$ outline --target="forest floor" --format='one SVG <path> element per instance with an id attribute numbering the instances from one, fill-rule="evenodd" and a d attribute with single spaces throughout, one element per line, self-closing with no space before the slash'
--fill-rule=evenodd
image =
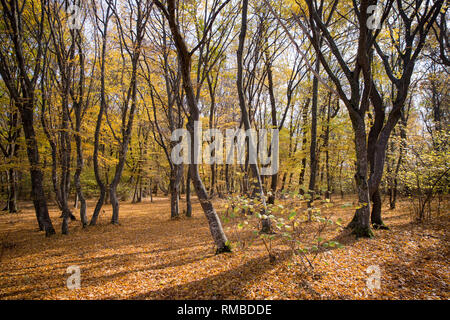
<path id="1" fill-rule="evenodd" d="M 60 213 L 55 206 L 49 210 L 58 234 L 48 238 L 38 232 L 32 203 L 22 203 L 20 214 L 0 214 L 0 299 L 450 299 L 449 206 L 445 206 L 441 216 L 425 223 L 411 223 L 411 208 L 406 201 L 400 201 L 396 210 L 388 210 L 385 203 L 383 210 L 384 220 L 391 230 L 375 230 L 373 239 L 357 239 L 344 230 L 331 226 L 322 233 L 321 238 L 338 240 L 344 247 L 322 250 L 309 258 L 313 267 L 305 268 L 302 257 L 293 254 L 280 237 L 275 236 L 272 246 L 277 258 L 271 262 L 261 239 L 256 240 L 251 246 L 235 245 L 232 253 L 216 255 L 206 220 L 197 201 L 194 199 L 193 217 L 170 220 L 170 205 L 167 198 L 155 198 L 152 203 L 148 200 L 138 204 L 120 203 L 120 225 L 110 225 L 111 206 L 105 205 L 97 226 L 82 229 L 78 221 L 70 223 L 70 235 L 62 235 Z M 239 221 L 236 217 L 223 224 L 231 244 L 249 242 L 253 231 L 237 228 Z M 341 218 L 344 224 L 351 220 L 355 209 L 345 206 L 353 197 L 342 199 L 336 197 L 332 207 L 322 209 L 332 213 L 333 219 Z M 67 268 L 72 265 L 79 266 L 81 273 L 81 289 L 69 290 L 66 286 Z M 366 268 L 374 265 L 378 266 L 381 274 L 380 289 L 369 290 L 366 284 L 369 275 Z M 224 212 L 224 202 L 216 199 L 215 204 L 221 217 Z M 88 209 L 93 209 L 94 202 L 88 201 Z M 304 233 L 314 232 L 306 227 Z"/>

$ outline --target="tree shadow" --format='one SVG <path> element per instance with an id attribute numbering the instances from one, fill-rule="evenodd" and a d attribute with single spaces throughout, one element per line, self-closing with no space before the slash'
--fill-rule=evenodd
<path id="1" fill-rule="evenodd" d="M 246 284 L 264 276 L 266 272 L 274 268 L 280 263 L 288 259 L 291 255 L 290 251 L 283 251 L 278 254 L 277 259 L 274 264 L 269 262 L 268 256 L 254 258 L 241 265 L 236 268 L 214 275 L 194 281 L 183 284 L 157 290 L 154 290 L 132 296 L 128 299 L 136 300 L 149 299 L 172 299 L 176 300 L 183 299 L 240 299 L 247 297 L 247 293 L 245 287 Z M 117 299 L 117 296 L 111 296 L 105 299 Z"/>
<path id="2" fill-rule="evenodd" d="M 67 261 L 52 264 L 42 265 L 26 268 L 29 270 L 37 268 L 47 267 L 53 265 L 59 265 L 64 264 L 64 267 L 56 267 L 51 270 L 52 273 L 59 273 L 63 275 L 62 279 L 66 279 L 69 275 L 65 274 L 66 266 L 73 264 L 81 267 L 82 274 L 84 274 L 100 270 L 104 270 L 105 265 L 109 265 L 119 258 L 119 260 L 132 258 L 138 255 L 155 253 L 169 251 L 174 249 L 157 249 L 152 251 L 120 254 L 115 254 L 99 257 L 90 258 L 86 261 L 77 260 Z M 210 255 L 199 255 L 192 257 L 181 258 L 178 256 L 174 257 L 176 260 L 143 268 L 135 268 L 131 270 L 121 271 L 98 277 L 82 277 L 83 281 L 83 284 L 88 286 L 93 283 L 112 281 L 118 277 L 125 276 L 132 273 L 149 271 L 154 270 L 161 270 L 166 268 L 182 266 L 188 264 L 204 260 L 213 256 L 212 252 Z M 8 292 L 0 295 L 0 298 L 4 298 L 31 293 L 38 297 L 40 292 L 58 288 L 64 287 L 65 282 L 61 280 L 61 285 L 49 285 L 38 287 L 34 286 L 30 288 Z M 39 273 L 32 273 L 29 281 L 32 283 L 43 283 Z M 19 274 L 15 273 L 14 276 L 28 276 L 28 273 L 23 273 Z M 82 269 L 83 265 L 88 265 L 88 269 Z M 147 258 L 140 258 L 145 260 Z"/>

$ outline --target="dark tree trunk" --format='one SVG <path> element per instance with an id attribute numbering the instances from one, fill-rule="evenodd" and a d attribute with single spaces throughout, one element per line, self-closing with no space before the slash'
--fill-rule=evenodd
<path id="1" fill-rule="evenodd" d="M 76 192 L 77 200 L 80 204 L 80 218 L 83 228 L 87 227 L 88 221 L 86 211 L 86 201 L 83 194 L 80 180 L 80 176 L 83 168 L 83 160 L 82 143 L 80 134 L 81 124 L 81 106 L 78 105 L 75 109 L 76 123 L 75 128 L 76 132 L 75 137 L 77 155 L 76 164 L 76 170 L 74 176 L 74 181 Z"/>
<path id="2" fill-rule="evenodd" d="M 36 23 L 30 31 L 29 24 L 23 22 L 23 5 L 16 1 L 1 1 L 3 21 L 2 22 L 3 36 L 4 45 L 9 48 L 8 55 L 12 59 L 2 60 L 0 64 L 0 73 L 3 82 L 7 88 L 10 96 L 14 101 L 19 110 L 26 143 L 26 149 L 30 167 L 32 197 L 39 229 L 46 231 L 46 237 L 56 233 L 49 216 L 43 185 L 43 175 L 39 158 L 39 151 L 34 127 L 35 101 L 35 91 L 37 80 L 42 70 L 41 62 L 44 58 L 44 36 L 45 14 L 43 1 L 38 5 L 33 15 Z M 24 56 L 24 41 L 35 43 L 32 56 Z M 32 37 L 26 40 L 25 37 Z"/>
<path id="3" fill-rule="evenodd" d="M 171 219 L 175 219 L 179 217 L 179 202 L 180 188 L 180 184 L 182 177 L 182 167 L 181 163 L 180 165 L 173 164 L 172 171 L 171 169 L 169 188 L 171 196 L 170 198 L 171 208 Z"/>
<path id="4" fill-rule="evenodd" d="M 17 186 L 17 172 L 13 168 L 9 168 L 7 172 L 8 194 L 7 202 L 6 206 L 4 210 L 9 212 L 10 213 L 17 213 L 18 210 L 17 205 L 17 197 L 18 193 Z"/>
<path id="5" fill-rule="evenodd" d="M 302 154 L 305 154 L 307 141 L 307 130 L 308 114 L 310 99 L 308 98 L 303 109 L 302 116 L 303 125 L 302 126 Z M 304 194 L 303 183 L 304 183 L 304 179 L 306 168 L 306 156 L 304 156 L 301 161 L 301 169 L 299 175 L 299 192 L 302 196 Z"/>
<path id="6" fill-rule="evenodd" d="M 268 52 L 266 49 L 267 67 L 268 85 L 269 95 L 271 106 L 271 116 L 273 129 L 278 127 L 277 120 L 277 115 L 275 98 L 274 93 L 273 83 L 272 66 L 268 56 Z M 268 204 L 274 204 L 277 190 L 278 178 L 278 173 L 276 173 L 271 176 L 271 182 L 270 186 L 271 192 L 270 196 L 268 198 Z"/>
<path id="7" fill-rule="evenodd" d="M 283 192 L 285 188 L 285 185 L 287 177 L 287 172 L 284 172 L 282 179 L 281 188 L 280 187 L 280 192 Z M 291 174 L 292 176 L 292 173 Z"/>
<path id="8" fill-rule="evenodd" d="M 324 137 L 325 159 L 326 177 L 327 187 L 326 196 L 325 194 L 326 199 L 330 199 L 331 197 L 331 177 L 329 160 L 329 148 L 330 128 L 330 124 L 331 118 L 333 118 L 336 116 L 339 109 L 339 102 L 337 103 L 337 107 L 332 116 L 331 111 L 332 107 L 331 106 L 331 92 L 330 92 L 328 97 L 327 114 L 327 119 Z"/>
<path id="9" fill-rule="evenodd" d="M 352 121 L 355 138 L 355 148 L 357 161 L 356 166 L 355 180 L 358 194 L 358 202 L 356 211 L 353 219 L 347 227 L 353 229 L 353 233 L 358 237 L 372 237 L 373 233 L 370 227 L 370 204 L 369 187 L 367 179 L 368 169 L 367 148 L 366 135 L 364 122 L 363 118 L 355 119 L 353 117 Z"/>
<path id="10" fill-rule="evenodd" d="M 68 224 L 71 219 L 76 220 L 69 208 L 68 201 L 69 194 L 70 188 L 70 164 L 71 144 L 70 137 L 68 132 L 69 126 L 69 119 L 68 100 L 67 102 L 68 95 L 68 91 L 64 96 L 62 105 L 63 109 L 62 120 L 62 129 L 60 134 L 61 148 L 61 172 L 60 187 L 62 211 L 63 215 L 62 230 L 62 234 L 68 234 Z"/>
<path id="11" fill-rule="evenodd" d="M 94 145 L 93 162 L 94 172 L 97 184 L 99 188 L 100 194 L 92 216 L 89 224 L 92 226 L 96 225 L 98 218 L 100 212 L 102 207 L 105 202 L 106 196 L 106 187 L 102 180 L 100 175 L 100 171 L 98 162 L 99 138 L 102 120 L 105 104 L 100 102 L 99 114 L 98 115 L 96 127 L 94 137 Z"/>
<path id="12" fill-rule="evenodd" d="M 55 231 L 48 213 L 47 203 L 46 201 L 42 183 L 43 181 L 43 175 L 40 168 L 39 155 L 33 123 L 34 107 L 30 104 L 24 104 L 19 106 L 24 134 L 26 141 L 26 145 L 27 153 L 30 164 L 30 171 L 32 190 L 32 197 L 38 223 L 40 230 L 44 230 L 47 237 L 55 233 Z"/>
<path id="13" fill-rule="evenodd" d="M 99 198 L 97 202 L 92 216 L 89 225 L 92 226 L 96 225 L 101 209 L 106 199 L 106 185 L 102 182 L 98 159 L 100 134 L 103 116 L 103 112 L 104 113 L 107 106 L 106 104 L 105 89 L 105 62 L 106 52 L 107 34 L 108 24 L 110 17 L 110 7 L 108 4 L 106 11 L 105 20 L 101 22 L 103 22 L 103 30 L 101 31 L 102 37 L 102 47 L 100 63 L 101 72 L 100 77 L 101 86 L 100 89 L 100 104 L 99 109 L 94 136 L 94 142 L 93 165 L 95 177 L 100 193 Z"/>
<path id="14" fill-rule="evenodd" d="M 309 183 L 308 190 L 310 197 L 308 203 L 308 207 L 311 207 L 313 200 L 314 202 L 317 168 L 318 165 L 316 149 L 317 143 L 317 116 L 318 94 L 318 80 L 315 76 L 313 80 L 312 96 L 311 119 L 311 130 L 310 153 L 310 178 Z M 316 64 L 315 69 L 318 74 L 320 70 L 320 60 L 316 57 Z M 311 220 L 311 215 L 309 212 L 308 216 L 308 220 Z"/>
<path id="15" fill-rule="evenodd" d="M 19 143 L 18 145 L 17 141 L 20 135 L 20 127 L 18 127 L 18 111 L 14 110 L 15 105 L 12 100 L 10 104 L 12 111 L 8 113 L 8 129 L 7 144 L 6 148 L 1 148 L 2 151 L 7 162 L 11 162 L 18 157 Z M 11 167 L 6 170 L 7 198 L 7 202 L 3 210 L 4 211 L 8 211 L 10 213 L 17 213 L 18 210 L 17 205 L 18 190 L 17 186 L 17 182 L 18 174 L 17 170 Z M 4 185 L 2 184 L 2 190 Z"/>
<path id="16" fill-rule="evenodd" d="M 186 181 L 186 217 L 190 217 L 192 216 L 192 212 L 191 193 L 191 174 L 189 169 L 188 169 Z"/>
<path id="17" fill-rule="evenodd" d="M 371 223 L 375 230 L 376 229 L 388 229 L 388 227 L 384 225 L 384 224 L 381 217 L 381 210 L 382 204 L 381 195 L 379 189 L 378 189 L 372 194 L 371 198 L 373 206 L 372 208 L 371 219 Z"/>
<path id="18" fill-rule="evenodd" d="M 248 0 L 243 0 L 241 29 L 239 36 L 239 44 L 237 52 L 237 85 L 242 121 L 244 125 L 244 129 L 248 131 L 251 127 L 248 113 L 243 88 L 243 53 L 247 27 L 247 22 Z M 255 163 L 249 165 L 255 180 L 255 190 L 257 193 L 262 204 L 264 213 L 265 212 L 266 204 L 261 178 L 257 164 Z M 262 224 L 261 233 L 268 233 L 272 232 L 271 223 L 270 219 L 267 218 L 262 220 Z M 248 152 L 253 152 L 257 149 L 253 145 L 254 142 L 249 137 L 248 142 Z"/>
<path id="19" fill-rule="evenodd" d="M 227 194 L 230 194 L 231 192 L 230 183 L 229 168 L 229 164 L 226 164 L 225 167 L 225 178 L 226 188 Z"/>
<path id="20" fill-rule="evenodd" d="M 209 93 L 211 101 L 209 120 L 209 128 L 213 130 L 214 123 L 215 103 L 215 86 L 214 86 L 210 77 L 208 73 L 206 78 L 209 90 Z M 216 181 L 216 167 L 215 162 L 210 165 L 211 175 L 211 180 L 209 194 L 210 198 L 213 198 L 214 196 Z M 215 157 L 215 150 L 212 151 L 211 157 Z"/>

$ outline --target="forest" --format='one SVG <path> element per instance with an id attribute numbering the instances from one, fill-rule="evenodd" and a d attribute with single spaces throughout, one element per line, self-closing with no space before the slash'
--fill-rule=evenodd
<path id="1" fill-rule="evenodd" d="M 0 299 L 249 299 L 254 300 L 277 299 L 449 299 L 450 153 L 450 53 L 448 0 L 0 0 Z"/>

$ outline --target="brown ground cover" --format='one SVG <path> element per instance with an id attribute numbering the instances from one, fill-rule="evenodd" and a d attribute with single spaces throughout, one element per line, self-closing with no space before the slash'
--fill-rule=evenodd
<path id="1" fill-rule="evenodd" d="M 98 226 L 82 229 L 78 221 L 71 224 L 69 236 L 60 235 L 60 212 L 53 206 L 50 213 L 59 234 L 46 239 L 37 229 L 33 208 L 30 203 L 22 203 L 20 214 L 0 214 L 0 299 L 449 299 L 450 272 L 449 261 L 449 218 L 447 205 L 442 215 L 431 222 L 418 224 L 411 222 L 411 209 L 406 201 L 401 201 L 395 210 L 384 209 L 384 219 L 390 230 L 376 230 L 374 239 L 357 239 L 347 233 L 332 226 L 323 231 L 322 238 L 338 240 L 345 247 L 322 250 L 313 262 L 314 269 L 305 270 L 300 257 L 292 254 L 282 239 L 275 238 L 273 245 L 277 258 L 272 264 L 261 240 L 248 247 L 236 245 L 232 253 L 216 255 L 205 217 L 195 199 L 193 217 L 170 220 L 170 209 L 168 198 L 156 198 L 152 204 L 149 200 L 138 204 L 120 203 L 120 226 L 109 225 L 111 207 L 106 205 L 100 217 Z M 252 237 L 251 230 L 235 228 L 240 219 L 231 219 L 223 225 L 231 243 L 244 242 Z M 354 199 L 336 199 L 331 208 L 322 208 L 324 212 L 332 212 L 333 219 L 341 218 L 345 224 L 352 219 L 353 209 L 341 205 Z M 69 290 L 66 286 L 67 268 L 72 265 L 80 266 L 81 273 L 81 289 Z M 370 291 L 366 285 L 368 275 L 366 271 L 370 265 L 379 265 L 381 273 L 381 289 Z M 224 202 L 218 199 L 215 203 L 220 214 L 224 214 Z M 93 208 L 95 202 L 89 202 L 89 208 Z"/>

